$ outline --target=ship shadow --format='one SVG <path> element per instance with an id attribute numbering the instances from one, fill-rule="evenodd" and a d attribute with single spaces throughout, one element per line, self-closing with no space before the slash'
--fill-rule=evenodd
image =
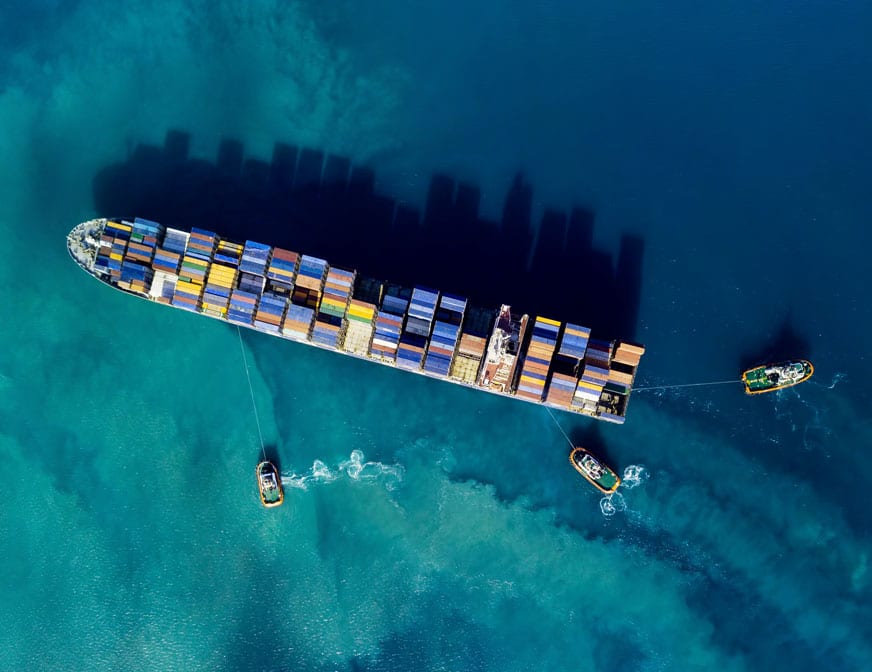
<path id="1" fill-rule="evenodd" d="M 567 213 L 548 208 L 537 223 L 533 221 L 533 190 L 522 174 L 516 175 L 505 197 L 499 222 L 480 215 L 481 188 L 444 174 L 432 175 L 422 211 L 376 191 L 374 171 L 343 157 L 285 143 L 275 143 L 270 161 L 246 157 L 242 143 L 227 139 L 221 142 L 214 162 L 190 157 L 190 135 L 183 131 L 170 130 L 162 146 L 138 143 L 124 160 L 104 167 L 93 178 L 95 212 L 105 216 L 145 217 L 173 227 L 206 229 L 235 240 L 258 240 L 327 259 L 331 264 L 406 285 L 424 285 L 464 296 L 477 305 L 495 307 L 507 302 L 519 311 L 589 326 L 597 338 L 635 340 L 645 242 L 635 234 L 621 234 L 617 255 L 593 247 L 595 211 L 580 206 Z"/>
<path id="2" fill-rule="evenodd" d="M 767 338 L 765 342 L 749 347 L 740 354 L 739 361 L 740 372 L 756 366 L 792 359 L 803 358 L 810 358 L 811 345 L 809 339 L 797 332 L 792 322 L 791 314 L 789 312 L 782 321 L 773 338 Z"/>

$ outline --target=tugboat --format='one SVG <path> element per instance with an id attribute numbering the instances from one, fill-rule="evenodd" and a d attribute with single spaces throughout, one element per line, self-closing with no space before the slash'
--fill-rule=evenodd
<path id="1" fill-rule="evenodd" d="M 570 454 L 569 459 L 575 469 L 600 491 L 606 494 L 611 494 L 617 489 L 621 481 L 620 477 L 609 467 L 598 460 L 583 447 L 575 447 Z"/>
<path id="2" fill-rule="evenodd" d="M 270 462 L 265 460 L 257 465 L 256 473 L 260 496 L 263 506 L 269 508 L 278 506 L 283 503 L 283 491 L 280 478 L 276 467 Z"/>
<path id="3" fill-rule="evenodd" d="M 814 368 L 810 361 L 801 359 L 760 366 L 749 369 L 742 374 L 742 380 L 745 386 L 745 394 L 757 394 L 774 391 L 802 383 L 810 378 L 813 374 Z"/>

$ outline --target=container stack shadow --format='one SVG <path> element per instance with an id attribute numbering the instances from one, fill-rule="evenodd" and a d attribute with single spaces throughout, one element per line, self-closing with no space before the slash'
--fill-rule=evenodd
<path id="1" fill-rule="evenodd" d="M 423 213 L 375 191 L 375 175 L 370 168 L 353 165 L 349 159 L 281 143 L 275 145 L 271 162 L 245 157 L 243 144 L 232 140 L 222 141 L 215 162 L 189 158 L 189 134 L 170 130 L 162 147 L 144 144 L 135 147 L 127 160 L 104 167 L 93 179 L 95 210 L 102 216 L 140 216 L 178 228 L 199 227 L 238 241 L 252 239 L 327 259 L 332 264 L 409 286 L 422 285 L 468 297 L 475 304 L 492 308 L 509 302 L 515 310 L 590 326 L 599 338 L 635 339 L 645 241 L 634 235 L 622 235 L 617 258 L 593 247 L 594 212 L 580 207 L 569 213 L 547 210 L 537 228 L 532 221 L 533 188 L 518 174 L 506 195 L 500 222 L 490 221 L 479 216 L 480 189 L 442 174 L 432 177 Z"/>

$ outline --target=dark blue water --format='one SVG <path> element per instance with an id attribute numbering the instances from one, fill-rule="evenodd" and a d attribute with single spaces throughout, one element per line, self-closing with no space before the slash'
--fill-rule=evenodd
<path id="1" fill-rule="evenodd" d="M 870 520 L 865 492 L 872 479 L 868 378 L 870 169 L 869 5 L 804 1 L 719 9 L 682 1 L 667 8 L 603 3 L 353 3 L 152 3 L 46 2 L 0 12 L 0 275 L 4 315 L 0 353 L 0 586 L 0 668 L 12 669 L 610 670 L 862 670 L 870 665 Z M 622 428 L 557 414 L 572 439 L 595 446 L 631 479 L 606 503 L 568 466 L 566 442 L 545 411 L 255 334 L 243 338 L 265 440 L 289 480 L 285 507 L 265 513 L 252 486 L 259 442 L 235 332 L 213 321 L 135 301 L 90 282 L 65 256 L 62 237 L 77 221 L 127 208 L 180 227 L 195 217 L 245 231 L 268 227 L 294 245 L 384 274 L 437 281 L 440 288 L 512 301 L 522 310 L 613 328 L 646 344 L 639 387 L 735 379 L 744 363 L 776 354 L 810 357 L 817 369 L 811 382 L 781 393 L 750 399 L 737 384 L 637 391 Z M 278 201 L 261 187 L 278 143 L 325 152 L 369 169 L 376 198 L 306 192 Z M 530 225 L 542 235 L 501 257 L 513 215 L 505 199 L 517 174 L 528 186 Z M 572 220 L 592 234 L 592 250 L 574 255 L 546 243 Z M 385 197 L 411 211 L 390 233 L 379 227 Z M 630 239 L 637 253 L 615 282 L 604 278 Z"/>

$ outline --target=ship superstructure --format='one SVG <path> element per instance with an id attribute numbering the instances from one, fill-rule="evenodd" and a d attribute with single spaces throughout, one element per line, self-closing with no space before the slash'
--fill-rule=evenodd
<path id="1" fill-rule="evenodd" d="M 592 338 L 590 328 L 549 318 L 513 312 L 508 304 L 495 311 L 473 306 L 462 296 L 422 286 L 408 288 L 366 277 L 351 269 L 334 268 L 326 260 L 253 241 L 239 243 L 202 229 L 178 230 L 145 219 L 101 218 L 79 224 L 67 237 L 68 252 L 82 269 L 111 287 L 148 300 L 197 313 L 254 330 L 477 389 L 615 423 L 623 423 L 643 346 Z"/>

